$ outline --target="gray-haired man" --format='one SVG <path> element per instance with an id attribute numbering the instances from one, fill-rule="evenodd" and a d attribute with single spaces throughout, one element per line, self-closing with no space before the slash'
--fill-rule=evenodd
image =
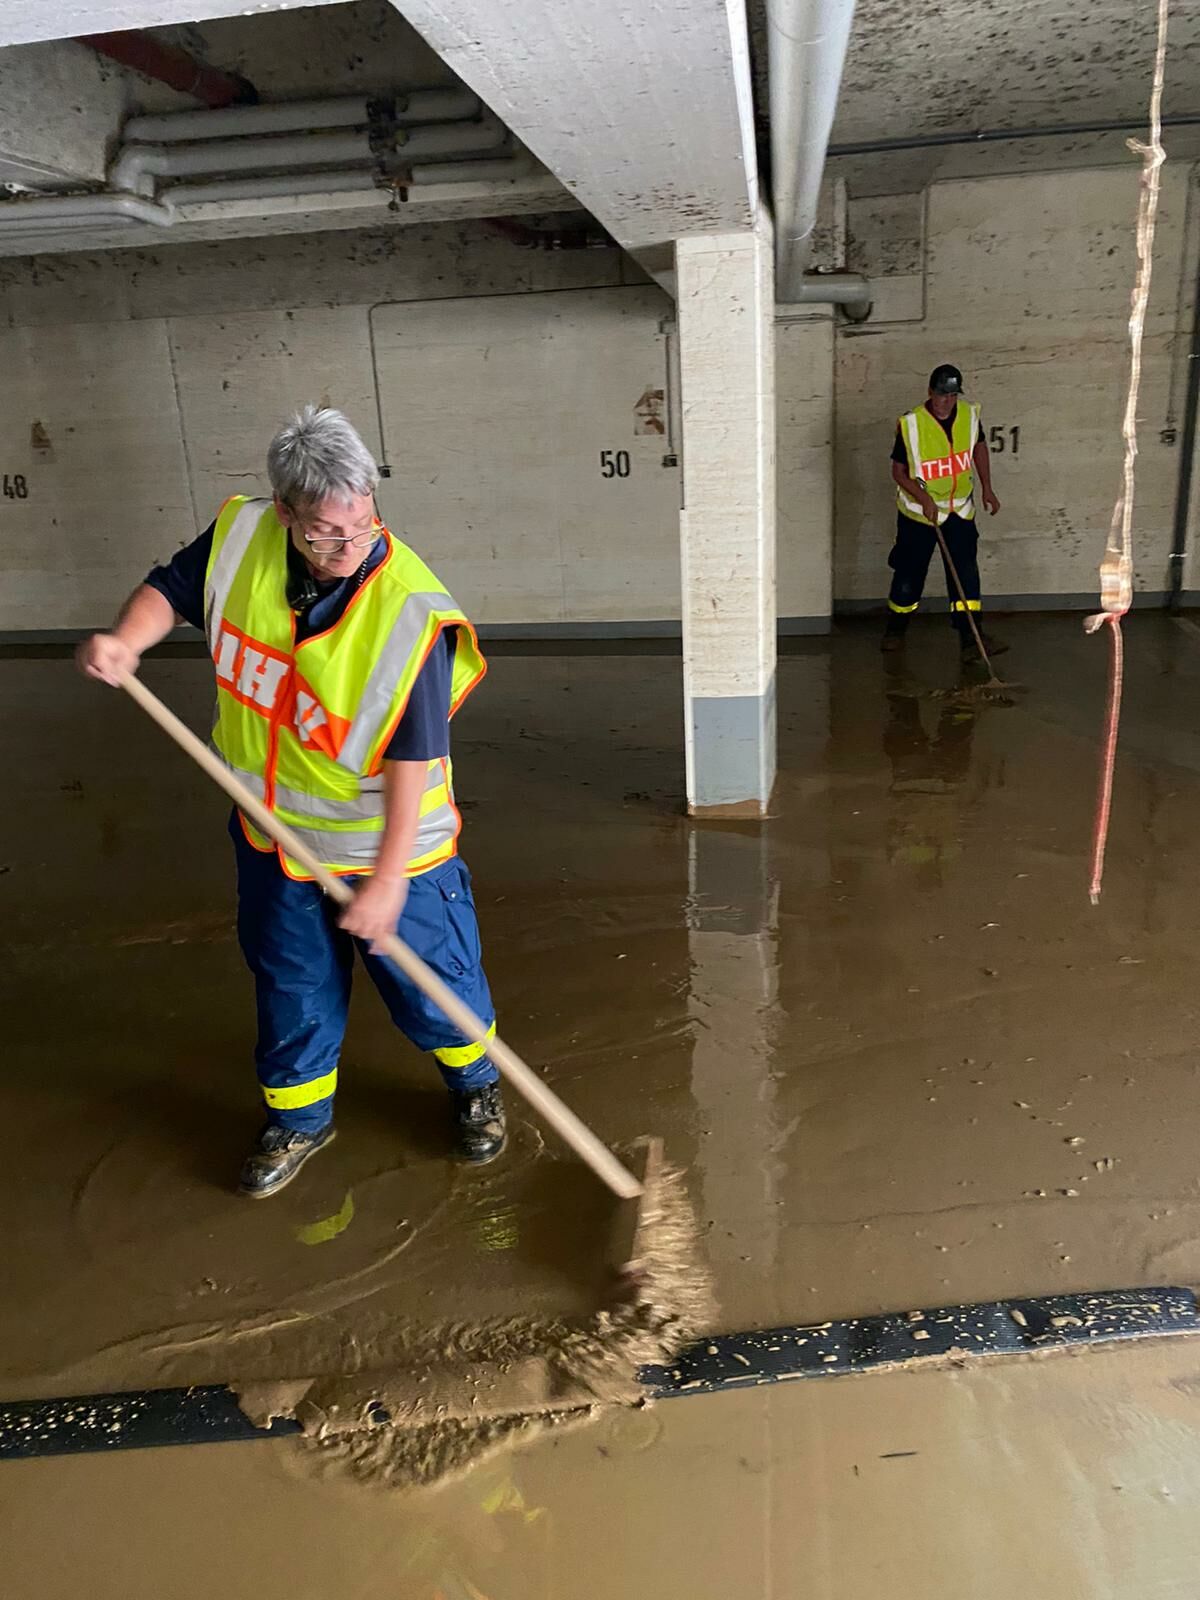
<path id="1" fill-rule="evenodd" d="M 381 524 L 373 501 L 379 468 L 344 415 L 309 405 L 275 436 L 266 456 L 273 500 L 232 497 L 201 536 L 151 573 L 127 600 L 112 631 L 91 637 L 77 653 L 85 674 L 112 685 L 181 621 L 204 629 L 216 669 L 217 713 L 212 740 L 220 756 L 358 892 L 341 916 L 306 874 L 236 811 L 229 825 L 238 862 L 238 939 L 256 982 L 258 1037 L 256 1061 L 268 1119 L 241 1173 L 240 1190 L 256 1198 L 276 1193 L 333 1134 L 333 1102 L 356 948 L 399 1029 L 437 1059 L 450 1092 L 460 1155 L 473 1162 L 490 1161 L 505 1145 L 505 1122 L 496 1071 L 482 1048 L 465 1039 L 390 963 L 372 952 L 372 940 L 396 930 L 485 1021 L 493 1021 L 468 870 L 457 854 L 458 817 L 450 775 L 448 722 L 485 670 L 471 625 L 424 563 Z"/>

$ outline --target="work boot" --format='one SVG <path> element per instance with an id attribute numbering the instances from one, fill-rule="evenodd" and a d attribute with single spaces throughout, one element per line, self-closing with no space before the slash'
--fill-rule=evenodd
<path id="1" fill-rule="evenodd" d="M 451 1091 L 452 1110 L 458 1134 L 457 1152 L 463 1160 L 476 1164 L 488 1163 L 501 1153 L 506 1143 L 506 1124 L 500 1084 L 494 1083 L 478 1087 Z"/>
<path id="2" fill-rule="evenodd" d="M 242 1166 L 239 1182 L 239 1192 L 252 1198 L 262 1198 L 276 1193 L 291 1181 L 310 1157 L 335 1138 L 335 1129 L 331 1122 L 317 1132 L 305 1132 L 269 1123 L 260 1134 L 255 1148 Z"/>
<path id="3" fill-rule="evenodd" d="M 881 640 L 881 650 L 885 653 L 897 653 L 903 649 L 905 642 L 905 629 L 886 628 Z"/>

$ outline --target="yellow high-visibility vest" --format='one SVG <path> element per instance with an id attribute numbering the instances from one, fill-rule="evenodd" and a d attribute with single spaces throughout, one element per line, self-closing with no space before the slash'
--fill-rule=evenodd
<path id="1" fill-rule="evenodd" d="M 225 502 L 216 521 L 205 587 L 205 631 L 216 669 L 217 706 L 211 744 L 230 769 L 337 874 L 360 874 L 373 870 L 384 828 L 383 752 L 399 724 L 419 672 L 444 628 L 457 627 L 450 714 L 455 713 L 486 671 L 472 625 L 422 560 L 381 526 L 377 530 L 389 546 L 381 562 L 367 575 L 336 625 L 296 645 L 294 615 L 286 598 L 288 530 L 278 520 L 272 502 L 236 496 Z M 448 759 L 430 760 L 409 876 L 419 875 L 455 855 L 460 825 Z M 246 837 L 260 851 L 274 850 L 273 843 L 240 814 Z M 281 865 L 292 877 L 307 879 L 312 875 L 280 850 Z"/>
<path id="2" fill-rule="evenodd" d="M 975 516 L 973 454 L 980 430 L 979 407 L 959 399 L 949 441 L 942 425 L 923 405 L 901 416 L 898 425 L 907 449 L 910 476 L 922 483 L 939 508 L 939 522 L 952 512 L 967 520 Z M 908 518 L 933 526 L 918 502 L 897 485 L 897 505 Z"/>

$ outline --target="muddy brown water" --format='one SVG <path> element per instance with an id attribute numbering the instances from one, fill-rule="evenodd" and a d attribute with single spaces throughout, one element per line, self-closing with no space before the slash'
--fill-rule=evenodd
<path id="1" fill-rule="evenodd" d="M 1170 620 L 1146 615 L 1129 625 L 1129 684 L 1107 892 L 1093 911 L 1085 883 L 1104 660 L 1073 617 L 1014 621 L 1011 675 L 1030 686 L 1014 707 L 962 706 L 923 694 L 954 681 L 953 646 L 938 627 L 918 632 L 905 662 L 881 661 L 867 629 L 800 646 L 779 662 L 780 783 L 768 825 L 691 826 L 682 816 L 679 660 L 667 654 L 502 653 L 456 730 L 456 774 L 501 1029 L 610 1141 L 658 1132 L 688 1175 L 727 1328 L 1026 1294 L 1200 1279 L 1200 1191 L 1194 1154 L 1199 742 L 1200 643 Z M 0 1175 L 0 1382 L 9 1395 L 354 1370 L 385 1354 L 406 1326 L 522 1311 L 566 1315 L 595 1305 L 609 1204 L 593 1183 L 518 1110 L 512 1154 L 487 1173 L 460 1173 L 447 1164 L 441 1090 L 360 984 L 344 1058 L 338 1143 L 272 1204 L 247 1206 L 227 1188 L 258 1118 L 251 1060 L 252 997 L 232 933 L 232 872 L 222 799 L 124 701 L 76 680 L 68 661 L 0 659 L 0 692 L 12 755 L 0 795 L 6 1153 Z M 149 663 L 146 680 L 199 728 L 208 716 L 204 662 L 186 656 Z M 671 1426 L 716 1443 L 740 1402 L 721 1398 Z M 136 1474 L 142 1466 L 104 1462 L 18 1471 Z M 809 1386 L 770 1407 L 814 1405 Z"/>

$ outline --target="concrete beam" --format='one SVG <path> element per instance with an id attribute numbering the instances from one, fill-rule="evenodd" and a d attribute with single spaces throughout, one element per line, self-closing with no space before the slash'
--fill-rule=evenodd
<path id="1" fill-rule="evenodd" d="M 108 154 L 117 139 L 125 110 L 125 80 L 119 69 L 104 67 L 96 53 L 71 40 L 25 46 L 0 52 L 0 182 L 42 188 L 58 184 L 100 183 L 104 178 Z M 0 4 L 0 27 L 3 23 L 3 8 Z"/>
<path id="2" fill-rule="evenodd" d="M 201 21 L 231 14 L 230 0 L 0 0 L 0 46 L 74 38 L 85 34 L 127 30 Z M 343 3 L 347 0 L 272 0 L 270 10 L 280 11 L 304 6 Z"/>
<path id="3" fill-rule="evenodd" d="M 591 0 L 527 0 L 521 5 L 497 5 L 494 0 L 403 0 L 397 7 L 460 78 L 468 84 L 625 248 L 633 251 L 694 235 L 714 235 L 753 227 L 757 206 L 757 182 L 748 44 L 743 0 L 613 0 L 602 7 Z"/>

